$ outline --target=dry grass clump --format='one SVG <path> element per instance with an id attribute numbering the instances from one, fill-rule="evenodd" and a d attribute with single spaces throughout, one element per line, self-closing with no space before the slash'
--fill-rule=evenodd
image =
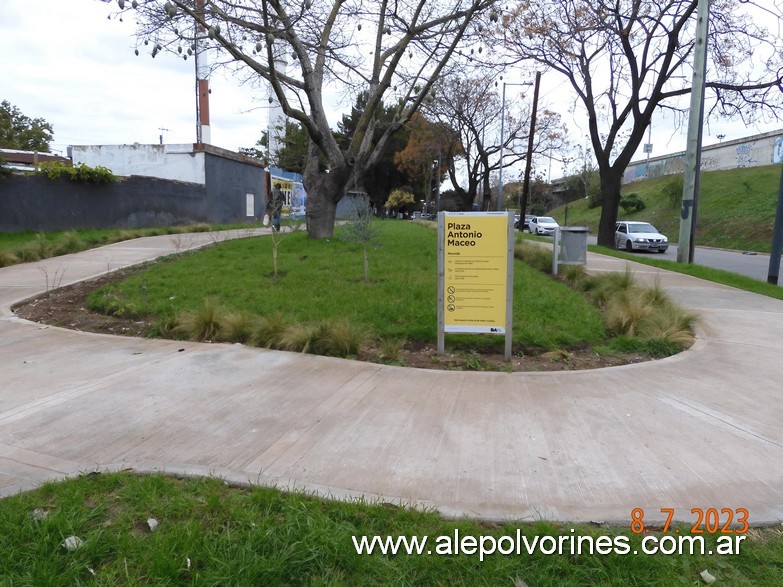
<path id="1" fill-rule="evenodd" d="M 219 332 L 220 340 L 231 342 L 245 343 L 249 341 L 253 334 L 255 327 L 254 319 L 245 312 L 232 311 L 222 312 L 219 316 Z"/>
<path id="2" fill-rule="evenodd" d="M 4 267 L 14 265 L 20 263 L 21 261 L 19 258 L 14 252 L 6 250 L 0 250 L 0 267 Z"/>
<path id="3" fill-rule="evenodd" d="M 633 337 L 650 344 L 653 354 L 671 354 L 690 346 L 694 340 L 694 330 L 699 318 L 675 304 L 657 282 L 653 287 L 647 288 L 636 285 L 630 273 L 610 280 L 614 287 L 605 287 L 602 291 L 604 298 L 604 315 L 605 323 L 609 331 L 615 334 Z"/>
<path id="4" fill-rule="evenodd" d="M 368 331 L 362 326 L 346 319 L 339 319 L 325 322 L 321 324 L 318 338 L 316 342 L 318 354 L 342 357 L 357 356 L 359 349 L 370 340 Z"/>
<path id="5" fill-rule="evenodd" d="M 289 322 L 283 314 L 279 313 L 274 313 L 269 315 L 260 317 L 256 322 L 250 337 L 248 343 L 254 346 L 277 349 L 282 348 L 282 339 Z"/>
<path id="6" fill-rule="evenodd" d="M 652 287 L 641 287 L 628 267 L 622 272 L 596 276 L 587 274 L 581 265 L 565 265 L 559 278 L 573 287 L 585 293 L 597 307 L 602 309 L 604 322 L 608 331 L 615 335 L 633 338 L 640 342 L 654 355 L 664 356 L 676 353 L 690 346 L 694 340 L 694 329 L 698 321 L 696 316 L 683 310 L 673 302 L 657 281 Z M 552 248 L 538 246 L 521 240 L 515 247 L 515 256 L 527 264 L 543 272 L 551 273 L 552 257 Z"/>
<path id="7" fill-rule="evenodd" d="M 178 317 L 178 323 L 177 330 L 183 334 L 188 338 L 199 342 L 221 340 L 219 338 L 224 310 L 220 309 L 216 302 L 211 298 L 205 298 L 201 306 L 194 310 L 182 312 Z"/>
<path id="8" fill-rule="evenodd" d="M 530 266 L 544 273 L 551 274 L 552 270 L 552 253 L 551 248 L 538 246 L 526 241 L 519 241 L 514 248 L 514 256 L 518 259 Z"/>
<path id="9" fill-rule="evenodd" d="M 397 362 L 401 360 L 401 355 L 407 341 L 406 337 L 383 337 L 378 341 L 379 357 L 380 360 L 386 362 Z"/>
<path id="10" fill-rule="evenodd" d="M 306 353 L 311 352 L 315 352 L 317 342 L 320 336 L 320 328 L 318 325 L 299 323 L 287 325 L 281 334 L 277 348 L 290 351 Z"/>
<path id="11" fill-rule="evenodd" d="M 245 313 L 226 310 L 218 305 L 212 298 L 206 298 L 197 310 L 183 312 L 158 324 L 157 329 L 160 334 L 177 336 L 200 342 L 209 341 L 236 342 L 274 349 L 341 357 L 354 357 L 371 338 L 366 328 L 347 319 L 329 320 L 317 324 L 293 322 L 278 313 L 256 318 Z"/>

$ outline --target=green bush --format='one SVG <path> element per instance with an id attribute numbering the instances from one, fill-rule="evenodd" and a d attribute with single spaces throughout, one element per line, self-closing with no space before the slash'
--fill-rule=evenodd
<path id="1" fill-rule="evenodd" d="M 1 155 L 0 157 L 0 178 L 5 177 L 11 175 L 11 170 L 8 166 L 5 160 Z"/>
<path id="2" fill-rule="evenodd" d="M 661 193 L 672 209 L 673 208 L 677 208 L 681 201 L 684 188 L 684 179 L 682 175 L 677 175 L 666 182 L 661 189 Z"/>
<path id="3" fill-rule="evenodd" d="M 90 184 L 97 184 L 115 183 L 119 181 L 109 168 L 101 166 L 91 167 L 84 164 L 79 164 L 75 166 L 70 166 L 60 162 L 45 162 L 38 165 L 35 174 L 44 176 L 50 179 L 58 179 L 63 178 L 71 181 Z"/>
<path id="4" fill-rule="evenodd" d="M 619 204 L 622 209 L 627 213 L 638 212 L 644 210 L 647 206 L 637 193 L 631 193 L 622 197 Z"/>

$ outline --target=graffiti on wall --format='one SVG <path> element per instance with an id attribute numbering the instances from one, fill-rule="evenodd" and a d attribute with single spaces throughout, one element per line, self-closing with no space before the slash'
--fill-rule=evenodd
<path id="1" fill-rule="evenodd" d="M 756 166 L 758 164 L 758 160 L 754 158 L 753 152 L 756 146 L 756 141 L 740 145 L 736 149 L 736 167 L 740 168 Z"/>
<path id="2" fill-rule="evenodd" d="M 703 148 L 700 170 L 712 170 L 745 168 L 766 165 L 770 162 L 774 164 L 783 163 L 783 135 L 775 137 L 771 132 L 742 140 L 738 140 L 722 145 L 714 145 Z M 624 176 L 624 184 L 642 179 L 659 177 L 669 175 L 683 173 L 685 168 L 685 153 L 677 153 L 667 157 L 661 157 L 649 162 L 643 161 L 632 162 L 626 169 Z"/>
<path id="3" fill-rule="evenodd" d="M 778 164 L 783 162 L 783 137 L 777 137 L 774 141 L 772 156 L 772 164 Z"/>
<path id="4" fill-rule="evenodd" d="M 624 176 L 624 182 L 627 183 L 642 179 L 650 178 L 651 179 L 674 174 L 683 173 L 685 166 L 685 159 L 683 154 L 679 154 L 662 160 L 651 161 L 649 165 L 646 163 L 634 164 L 627 166 Z"/>

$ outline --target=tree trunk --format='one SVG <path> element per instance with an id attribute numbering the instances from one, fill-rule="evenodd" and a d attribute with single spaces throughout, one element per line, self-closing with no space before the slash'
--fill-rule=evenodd
<path id="1" fill-rule="evenodd" d="M 334 231 L 336 204 L 332 200 L 323 185 L 318 185 L 314 187 L 305 187 L 307 194 L 306 219 L 307 232 L 309 237 L 317 239 L 332 238 Z"/>
<path id="2" fill-rule="evenodd" d="M 615 227 L 617 220 L 619 204 L 621 197 L 621 190 L 622 174 L 617 171 L 613 168 L 600 170 L 601 189 L 602 197 L 602 208 L 599 225 L 598 240 L 598 245 L 614 248 L 615 239 Z"/>
<path id="3" fill-rule="evenodd" d="M 353 168 L 346 163 L 333 165 L 329 172 L 320 172 L 318 168 L 318 151 L 311 145 L 308 149 L 308 155 L 303 176 L 303 186 L 307 194 L 306 217 L 306 224 L 309 237 L 317 239 L 331 238 L 334 233 L 337 204 L 344 195 Z"/>

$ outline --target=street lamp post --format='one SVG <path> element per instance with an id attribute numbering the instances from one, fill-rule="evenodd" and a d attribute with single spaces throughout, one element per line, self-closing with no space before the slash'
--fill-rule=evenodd
<path id="1" fill-rule="evenodd" d="M 503 193 L 504 143 L 505 139 L 504 135 L 505 119 L 505 106 L 506 86 L 510 85 L 521 86 L 528 86 L 532 85 L 532 82 L 511 83 L 503 82 L 502 94 L 501 117 L 500 146 L 499 154 L 500 158 L 499 179 L 497 205 L 497 210 L 501 211 L 502 207 Z"/>

